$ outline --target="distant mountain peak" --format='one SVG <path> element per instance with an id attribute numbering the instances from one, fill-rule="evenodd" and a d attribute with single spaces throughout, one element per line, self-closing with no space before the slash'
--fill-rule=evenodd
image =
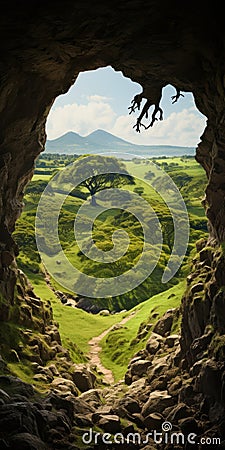
<path id="1" fill-rule="evenodd" d="M 124 139 L 121 138 L 116 136 L 109 132 L 101 129 L 98 129 L 93 132 L 89 134 L 86 138 L 89 141 L 93 141 L 93 138 L 97 144 L 97 142 L 101 144 L 103 143 L 105 144 L 114 143 L 121 143 L 129 145 L 135 147 L 136 145 L 124 140 Z"/>
<path id="2" fill-rule="evenodd" d="M 107 131 L 100 129 L 98 129 L 94 131 L 87 136 L 86 137 L 93 135 L 99 135 L 108 136 L 117 137 L 115 136 L 111 133 Z"/>
<path id="3" fill-rule="evenodd" d="M 60 139 L 70 136 L 78 136 L 82 137 L 79 134 L 73 131 L 69 131 L 60 136 L 54 139 L 49 139 L 48 141 L 50 142 L 58 140 L 56 139 Z"/>
<path id="4" fill-rule="evenodd" d="M 57 143 L 70 144 L 70 143 L 72 144 L 78 141 L 79 143 L 83 142 L 84 138 L 77 133 L 73 131 L 69 131 L 55 139 L 50 140 L 46 141 L 49 143 L 53 143 L 54 146 Z"/>
<path id="5" fill-rule="evenodd" d="M 55 139 L 46 141 L 46 152 L 51 153 L 77 154 L 80 155 L 90 153 L 90 154 L 99 153 L 107 153 L 111 152 L 123 154 L 128 153 L 133 157 L 138 156 L 148 157 L 167 156 L 195 155 L 195 148 L 182 146 L 160 145 L 141 145 L 133 144 L 121 138 L 116 136 L 109 132 L 101 129 L 97 129 L 88 135 L 84 137 L 73 131 L 70 131 Z"/>

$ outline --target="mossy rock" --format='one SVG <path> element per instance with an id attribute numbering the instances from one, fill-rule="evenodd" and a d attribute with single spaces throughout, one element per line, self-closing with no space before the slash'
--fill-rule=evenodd
<path id="1" fill-rule="evenodd" d="M 225 335 L 215 335 L 210 345 L 209 350 L 211 352 L 212 352 L 216 359 L 216 360 L 224 362 L 225 358 Z"/>

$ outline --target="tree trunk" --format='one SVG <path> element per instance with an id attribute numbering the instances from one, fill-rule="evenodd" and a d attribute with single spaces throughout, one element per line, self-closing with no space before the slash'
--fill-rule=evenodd
<path id="1" fill-rule="evenodd" d="M 94 194 L 92 194 L 91 197 L 90 202 L 91 206 L 97 206 L 97 204 L 96 199 Z"/>

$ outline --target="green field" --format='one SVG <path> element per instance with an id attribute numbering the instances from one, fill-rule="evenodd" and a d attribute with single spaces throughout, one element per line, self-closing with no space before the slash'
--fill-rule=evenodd
<path id="1" fill-rule="evenodd" d="M 24 200 L 25 208 L 16 225 L 14 237 L 20 248 L 18 263 L 30 279 L 36 292 L 40 297 L 51 301 L 55 320 L 59 323 L 63 344 L 70 349 L 74 362 L 82 361 L 88 354 L 88 342 L 93 336 L 97 336 L 114 324 L 119 323 L 123 317 L 132 312 L 136 313 L 124 327 L 110 333 L 103 339 L 101 359 L 104 365 L 112 370 L 116 380 L 123 377 L 129 360 L 136 351 L 143 347 L 148 336 L 136 343 L 135 340 L 140 324 L 146 321 L 153 323 L 150 312 L 157 309 L 160 315 L 169 308 L 179 306 L 185 284 L 184 280 L 195 252 L 195 241 L 207 235 L 207 223 L 201 202 L 206 184 L 206 175 L 194 158 L 160 158 L 152 161 L 171 177 L 179 189 L 187 206 L 190 224 L 190 237 L 186 255 L 180 269 L 169 283 L 163 284 L 161 280 L 173 246 L 173 221 L 167 205 L 157 192 L 157 184 L 159 169 L 152 166 L 151 161 L 140 159 L 125 162 L 127 171 L 135 177 L 135 184 L 130 186 L 124 184 L 123 189 L 135 192 L 139 207 L 139 195 L 150 204 L 159 218 L 163 234 L 163 247 L 159 261 L 152 274 L 139 286 L 131 291 L 116 297 L 94 298 L 92 303 L 118 313 L 106 317 L 90 314 L 78 309 L 64 306 L 45 282 L 40 258 L 35 242 L 35 221 L 36 209 L 41 195 L 52 175 L 72 161 L 72 158 L 47 155 L 47 161 L 44 155 L 39 160 L 39 167 L 27 189 Z M 125 272 L 137 262 L 141 253 L 143 244 L 143 230 L 133 215 L 115 207 L 103 213 L 101 207 L 105 204 L 110 208 L 111 202 L 104 198 L 98 199 L 98 205 L 91 208 L 94 215 L 99 212 L 92 231 L 94 241 L 101 250 L 106 251 L 112 248 L 112 233 L 122 227 L 129 235 L 130 242 L 127 252 L 118 262 L 106 264 L 93 261 L 83 255 L 74 239 L 74 221 L 76 213 L 83 202 L 82 196 L 87 196 L 87 192 L 83 187 L 73 196 L 68 196 L 64 202 L 59 218 L 59 236 L 62 247 L 68 259 L 82 272 L 95 277 L 113 277 Z M 62 286 L 68 276 L 58 264 L 60 254 L 57 249 L 47 257 L 51 262 L 53 275 L 51 282 L 54 288 L 68 293 L 69 289 Z M 50 227 L 46 242 L 46 248 L 51 245 L 51 211 L 46 207 L 45 215 Z M 149 258 L 154 258 L 154 247 L 149 246 Z M 53 207 L 62 194 L 58 193 L 53 199 Z M 58 281 L 54 281 L 54 273 L 58 275 Z M 149 214 L 143 210 L 140 210 L 142 215 Z M 177 208 L 175 196 L 173 208 Z M 125 308 L 128 312 L 120 313 Z M 158 185 L 161 189 L 161 178 Z M 129 207 L 129 196 L 126 203 Z M 88 239 L 84 243 L 89 246 Z M 79 277 L 76 282 L 79 286 Z M 61 276 L 62 285 L 59 281 Z"/>
<path id="2" fill-rule="evenodd" d="M 49 181 L 51 177 L 51 175 L 47 175 L 43 173 L 44 174 L 34 174 L 32 178 L 33 183 L 35 181 Z"/>
<path id="3" fill-rule="evenodd" d="M 134 176 L 135 184 L 121 186 L 126 192 L 125 209 L 134 206 L 146 223 L 151 227 L 149 212 L 141 207 L 141 198 L 151 206 L 159 219 L 163 235 L 163 247 L 159 261 L 153 274 L 138 288 L 117 298 L 99 299 L 94 300 L 101 306 L 111 310 L 130 309 L 138 303 L 179 282 L 181 277 L 185 276 L 187 266 L 195 247 L 195 241 L 201 237 L 207 234 L 207 223 L 201 201 L 203 197 L 206 183 L 206 177 L 203 170 L 192 157 L 174 158 L 160 158 L 152 160 L 136 159 L 125 162 L 127 171 Z M 104 251 L 110 250 L 113 246 L 112 239 L 113 232 L 120 228 L 124 229 L 129 235 L 130 243 L 126 254 L 119 261 L 109 265 L 92 260 L 83 254 L 74 238 L 74 220 L 77 212 L 84 200 L 75 196 L 67 196 L 62 206 L 59 218 L 59 236 L 63 251 L 70 262 L 81 272 L 94 277 L 112 277 L 117 276 L 128 270 L 138 261 L 142 251 L 144 237 L 142 227 L 132 214 L 117 208 L 111 199 L 105 198 L 97 199 L 97 205 L 89 208 L 89 222 L 97 214 L 92 233 L 97 247 Z M 190 224 L 190 239 L 184 263 L 180 270 L 167 286 L 161 284 L 161 278 L 165 267 L 169 259 L 173 243 L 173 220 L 167 205 L 159 193 L 162 187 L 165 193 L 167 188 L 165 178 L 160 177 L 165 173 L 170 176 L 179 189 L 187 206 Z M 43 178 L 50 175 L 43 175 L 45 168 L 40 167 L 33 181 L 29 184 L 25 197 L 25 207 L 22 215 L 17 223 L 14 235 L 21 250 L 18 261 L 22 269 L 36 273 L 40 272 L 40 260 L 35 241 L 35 216 L 40 197 L 48 181 Z M 46 255 L 45 259 L 46 263 L 51 262 L 51 271 L 53 278 L 57 276 L 58 283 L 70 290 L 70 274 L 57 264 L 61 259 L 61 254 L 57 247 L 53 247 L 51 218 L 58 200 L 64 197 L 58 192 L 52 199 L 52 204 L 47 203 L 44 212 L 48 232 L 45 238 Z M 51 169 L 54 173 L 61 168 L 65 161 L 56 156 L 54 161 L 48 154 L 48 159 L 44 163 L 47 171 Z M 170 198 L 172 208 L 176 213 L 177 194 L 171 193 Z M 83 234 L 84 251 L 91 244 L 88 235 Z M 149 244 L 149 258 L 154 258 L 154 248 Z M 88 195 L 87 191 L 83 188 L 78 190 L 76 195 Z M 79 275 L 74 281 L 75 289 L 79 284 Z M 135 198 L 129 197 L 133 192 L 137 193 Z M 109 208 L 102 213 L 102 206 Z M 39 160 L 39 165 L 43 166 L 43 161 Z M 149 173 L 153 179 L 149 180 Z"/>

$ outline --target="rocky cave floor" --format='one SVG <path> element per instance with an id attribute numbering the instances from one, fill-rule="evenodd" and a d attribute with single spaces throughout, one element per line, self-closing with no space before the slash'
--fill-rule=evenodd
<path id="1" fill-rule="evenodd" d="M 12 375 L 3 357 L 6 347 L 7 336 L 4 335 L 5 343 L 2 347 L 0 362 L 0 450 L 48 450 L 115 449 L 180 449 L 225 448 L 225 420 L 224 409 L 225 389 L 223 352 L 224 348 L 224 317 L 221 312 L 221 300 L 225 259 L 223 252 L 206 246 L 204 241 L 197 243 L 197 255 L 193 261 L 192 271 L 187 278 L 187 288 L 182 300 L 181 308 L 168 310 L 155 324 L 144 348 L 134 355 L 128 366 L 124 379 L 112 385 L 102 383 L 96 368 L 89 363 L 76 364 L 71 360 L 69 351 L 62 346 L 59 330 L 54 320 L 50 301 L 45 302 L 36 296 L 32 287 L 22 271 L 17 271 L 16 298 L 11 306 L 0 302 L 1 328 L 18 324 L 20 332 L 20 339 L 14 349 L 9 337 L 8 341 L 10 358 L 15 362 L 29 361 L 33 369 L 33 386 Z M 220 301 L 212 307 L 212 317 L 207 325 L 211 299 L 219 296 Z M 181 335 L 173 334 L 174 325 L 182 317 Z M 136 339 L 141 338 L 145 330 L 140 326 Z M 41 392 L 35 387 L 37 383 L 48 388 Z M 154 431 L 160 433 L 164 429 L 163 436 L 147 435 Z M 102 441 L 104 433 L 110 433 L 104 439 L 113 441 L 109 444 Z M 220 327 L 220 335 L 216 335 L 213 326 Z M 181 433 L 184 440 L 177 440 L 176 433 Z M 171 444 L 171 433 L 175 433 L 174 439 Z M 134 442 L 131 433 L 137 433 Z M 187 441 L 190 434 L 193 443 Z M 220 438 L 220 444 L 212 440 Z M 155 441 L 163 438 L 161 443 Z"/>
<path id="2" fill-rule="evenodd" d="M 49 381 L 49 391 L 45 395 L 37 392 L 34 387 L 7 373 L 7 368 L 2 357 L 0 361 L 1 369 L 6 374 L 0 376 L 0 449 L 23 450 L 53 450 L 102 449 L 112 448 L 149 450 L 156 449 L 176 449 L 225 448 L 225 424 L 221 404 L 211 403 L 209 398 L 199 392 L 199 384 L 215 385 L 217 373 L 213 360 L 207 360 L 203 372 L 201 361 L 196 362 L 189 371 L 185 370 L 185 365 L 179 342 L 181 336 L 170 334 L 172 324 L 171 317 L 178 312 L 170 309 L 157 323 L 144 349 L 138 352 L 130 362 L 124 380 L 111 386 L 96 387 L 96 375 L 87 365 L 73 364 L 67 352 L 62 349 L 57 331 L 52 335 L 54 346 L 58 338 L 58 348 L 61 352 L 49 366 L 33 363 L 36 380 Z M 168 434 L 182 432 L 185 438 L 190 433 L 196 433 L 196 442 L 200 442 L 201 436 L 221 439 L 221 445 L 180 444 L 165 442 L 158 444 L 146 434 L 154 430 L 162 433 L 162 425 L 165 421 L 171 423 L 172 429 Z M 112 436 L 122 432 L 124 443 L 103 444 L 102 433 L 108 433 Z M 196 341 L 195 351 L 203 354 L 207 347 L 207 336 Z M 129 433 L 139 433 L 140 438 L 135 438 L 135 444 L 129 437 Z M 81 442 L 83 433 L 88 433 L 85 443 Z M 90 439 L 90 428 L 94 432 Z M 60 372 L 58 369 L 60 360 Z M 97 431 L 101 436 L 97 437 Z"/>

